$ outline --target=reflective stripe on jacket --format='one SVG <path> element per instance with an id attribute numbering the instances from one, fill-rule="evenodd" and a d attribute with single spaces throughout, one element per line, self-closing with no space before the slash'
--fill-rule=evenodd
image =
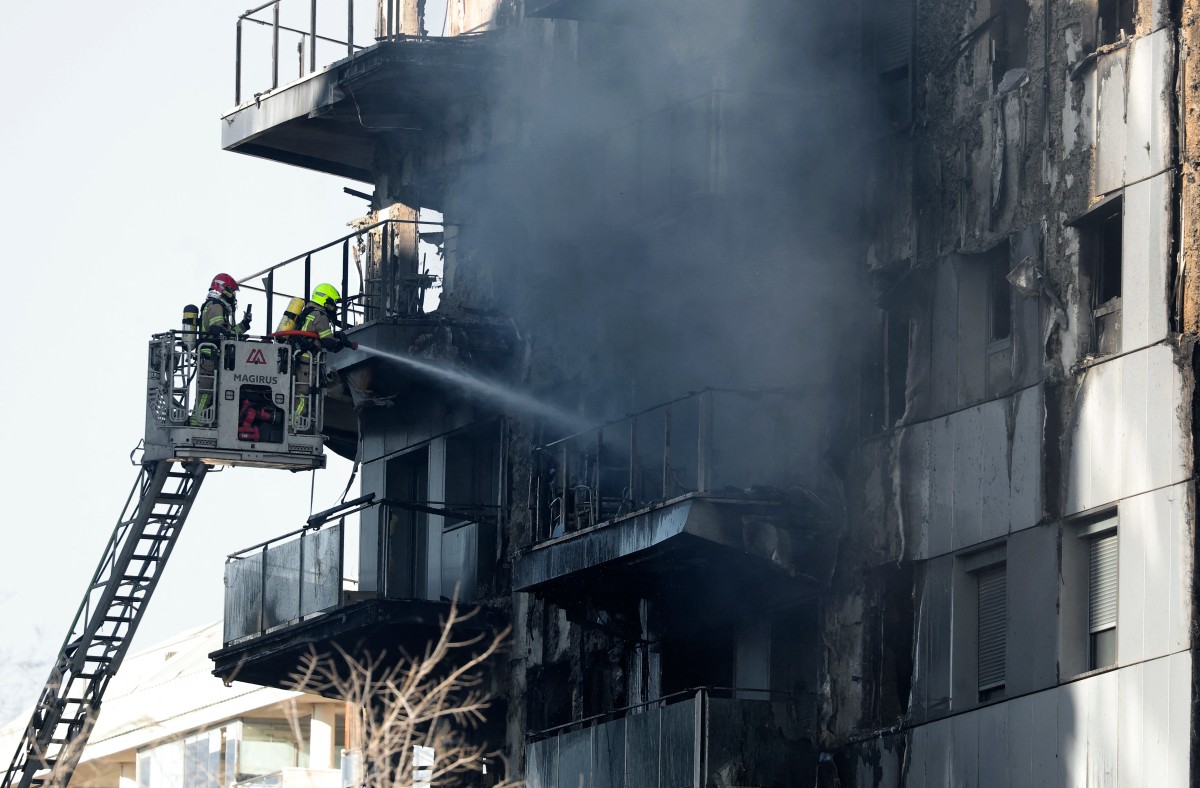
<path id="1" fill-rule="evenodd" d="M 205 302 L 200 314 L 198 323 L 201 341 L 216 343 L 226 337 L 242 335 L 246 331 L 241 325 L 233 324 L 233 310 L 223 299 L 209 298 Z M 208 348 L 201 348 L 206 355 L 212 353 Z"/>

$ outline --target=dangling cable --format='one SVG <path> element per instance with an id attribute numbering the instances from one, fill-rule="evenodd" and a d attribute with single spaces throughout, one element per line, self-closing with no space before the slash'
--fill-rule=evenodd
<path id="1" fill-rule="evenodd" d="M 356 477 L 360 465 L 363 448 L 363 443 L 361 423 L 361 412 L 358 415 L 359 426 L 358 433 L 359 436 L 356 448 L 356 453 L 351 473 L 346 486 L 339 500 L 339 503 L 344 503 Z"/>
<path id="2" fill-rule="evenodd" d="M 316 476 L 315 473 L 316 469 L 315 468 L 310 471 L 310 498 L 309 517 L 311 517 L 313 513 L 313 509 L 315 494 L 315 480 Z"/>

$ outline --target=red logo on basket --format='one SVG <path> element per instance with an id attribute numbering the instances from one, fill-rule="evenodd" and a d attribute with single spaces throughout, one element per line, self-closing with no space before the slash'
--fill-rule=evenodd
<path id="1" fill-rule="evenodd" d="M 257 348 L 251 350 L 247 358 L 247 363 L 252 364 L 259 364 L 264 365 L 267 363 L 262 350 Z"/>

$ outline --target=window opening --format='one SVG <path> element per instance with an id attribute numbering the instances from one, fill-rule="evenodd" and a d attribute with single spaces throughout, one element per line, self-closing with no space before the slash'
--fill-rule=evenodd
<path id="1" fill-rule="evenodd" d="M 1120 40 L 1122 30 L 1128 36 L 1134 32 L 1134 16 L 1135 4 L 1134 0 L 1099 0 L 1097 20 L 1097 39 L 1100 45 L 1110 44 Z"/>
<path id="2" fill-rule="evenodd" d="M 1001 17 L 992 24 L 992 44 L 993 88 L 998 88 L 1009 71 L 1026 67 L 1028 58 L 1026 28 L 1029 18 L 1029 5 L 1027 0 L 1007 0 L 1001 12 Z"/>
<path id="3" fill-rule="evenodd" d="M 876 23 L 871 32 L 876 74 L 878 79 L 879 105 L 883 121 L 893 127 L 903 127 L 911 124 L 913 84 L 911 74 L 913 35 L 913 5 L 911 0 L 882 0 L 876 4 L 873 13 Z"/>
<path id="4" fill-rule="evenodd" d="M 1106 355 L 1120 351 L 1121 297 L 1122 293 L 1123 197 L 1117 196 L 1071 224 L 1080 230 L 1080 274 L 1086 288 L 1093 316 L 1093 352 L 1097 355 Z"/>
<path id="5" fill-rule="evenodd" d="M 1115 530 L 1089 539 L 1089 607 L 1088 611 L 1089 639 L 1089 652 L 1088 669 L 1093 670 L 1113 666 L 1116 662 L 1118 552 L 1117 537 Z"/>
<path id="6" fill-rule="evenodd" d="M 1003 697 L 1005 686 L 1007 661 L 1007 618 L 1006 567 L 1004 564 L 978 572 L 977 577 L 977 677 L 979 701 L 983 702 Z"/>
<path id="7" fill-rule="evenodd" d="M 1008 245 L 1004 244 L 995 250 L 989 263 L 990 319 L 990 340 L 995 341 L 1007 339 L 1011 336 L 1012 320 L 1012 289 L 1006 277 L 1009 272 L 1009 262 Z"/>
<path id="8" fill-rule="evenodd" d="M 904 415 L 906 407 L 907 379 L 911 325 L 909 319 L 888 311 L 885 318 L 886 364 L 886 402 L 887 408 L 885 427 L 894 426 Z"/>
<path id="9" fill-rule="evenodd" d="M 385 597 L 390 598 L 411 598 L 417 595 L 418 565 L 424 565 L 417 557 L 422 554 L 423 535 L 427 525 L 427 514 L 410 509 L 388 506 L 383 510 L 384 524 Z M 385 488 L 388 497 L 396 500 L 426 503 L 428 496 L 428 448 L 423 448 L 392 459 L 387 464 Z"/>
<path id="10" fill-rule="evenodd" d="M 706 686 L 729 687 L 733 685 L 735 661 L 735 642 L 731 631 L 716 631 L 711 630 L 685 637 L 666 640 L 661 643 L 661 687 L 664 695 L 690 688 Z"/>

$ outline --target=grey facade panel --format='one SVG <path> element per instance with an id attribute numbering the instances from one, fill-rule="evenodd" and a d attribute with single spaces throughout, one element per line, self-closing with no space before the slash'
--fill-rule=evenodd
<path id="1" fill-rule="evenodd" d="M 1057 524 L 1046 524 L 1014 533 L 1007 542 L 1009 619 L 1008 624 L 1008 639 L 1012 647 L 1008 668 L 1008 695 L 1016 695 L 1052 687 L 1058 679 L 1058 606 L 1056 602 L 1059 588 L 1058 537 L 1059 530 Z"/>

